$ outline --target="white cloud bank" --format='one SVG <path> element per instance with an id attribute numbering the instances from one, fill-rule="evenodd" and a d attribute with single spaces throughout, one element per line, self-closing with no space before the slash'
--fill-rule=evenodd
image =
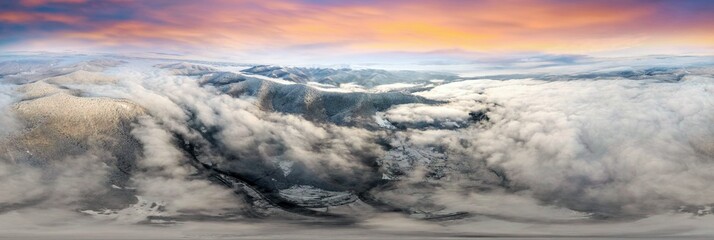
<path id="1" fill-rule="evenodd" d="M 180 137 L 212 150 L 198 159 L 222 168 L 251 173 L 250 166 L 281 166 L 286 162 L 302 164 L 317 179 L 332 187 L 341 187 L 348 191 L 361 191 L 376 175 L 370 161 L 405 152 L 400 160 L 416 160 L 392 189 L 374 192 L 376 196 L 415 212 L 426 209 L 444 212 L 466 211 L 474 214 L 470 218 L 442 225 L 389 214 L 366 213 L 352 228 L 338 229 L 346 235 L 370 231 L 378 237 L 410 236 L 416 229 L 431 233 L 427 236 L 528 235 L 600 235 L 631 236 L 709 234 L 702 226 L 712 222 L 710 216 L 683 219 L 686 214 L 671 214 L 678 209 L 690 206 L 710 212 L 706 207 L 714 203 L 714 90 L 711 71 L 698 70 L 676 82 L 612 78 L 593 80 L 549 81 L 526 79 L 504 81 L 478 80 L 449 83 L 415 94 L 446 103 L 397 105 L 379 114 L 381 118 L 394 124 L 425 123 L 431 127 L 422 128 L 370 130 L 309 121 L 300 116 L 263 111 L 248 97 L 231 97 L 210 86 L 201 86 L 195 78 L 172 75 L 170 71 L 153 67 L 154 61 L 136 60 L 128 63 L 102 61 L 74 66 L 91 74 L 73 74 L 70 80 L 47 82 L 72 89 L 82 97 L 109 97 L 126 99 L 144 108 L 148 114 L 138 117 L 131 127 L 130 135 L 142 146 L 130 182 L 117 188 L 134 188 L 144 203 L 160 203 L 164 215 L 189 214 L 215 216 L 249 206 L 233 190 L 203 179 L 181 147 Z M 43 229 L 69 238 L 81 233 L 98 234 L 124 228 L 153 234 L 157 238 L 172 238 L 185 235 L 149 230 L 114 220 L 112 227 L 102 228 L 76 214 L 76 203 L 88 194 L 96 194 L 106 191 L 104 183 L 113 168 L 105 163 L 114 157 L 109 150 L 92 149 L 84 154 L 58 158 L 46 166 L 24 165 L 7 158 L 0 161 L 0 220 L 21 219 L 20 223 L 46 225 L 40 212 L 46 210 L 52 220 L 72 219 L 66 232 L 50 226 Z M 303 228 L 273 223 L 262 225 L 239 224 L 241 233 L 234 233 L 228 223 L 205 224 L 192 222 L 168 228 L 209 234 L 213 231 L 231 236 L 245 234 L 271 234 L 276 237 L 324 234 L 324 228 Z M 13 84 L 0 85 L 0 139 L 22 134 L 23 124 L 13 113 L 12 106 L 23 98 Z M 11 230 L 12 236 L 49 237 L 20 230 L 10 221 L 3 221 L 0 230 Z M 36 71 L 28 78 L 13 74 L 12 81 L 49 81 Z M 655 216 L 621 224 L 594 219 Z M 469 113 L 485 112 L 488 120 L 473 122 Z M 656 231 L 670 220 L 680 220 L 679 227 Z M 135 218 L 118 216 L 110 219 L 140 222 L 145 215 Z M 384 138 L 394 149 L 386 150 L 377 142 Z M 97 227 L 86 231 L 79 226 Z M 603 234 L 605 228 L 615 230 Z M 141 238 L 130 234 L 125 238 Z M 68 67 L 59 72 L 68 74 Z"/>
<path id="2" fill-rule="evenodd" d="M 602 212 L 608 214 L 646 214 L 667 211 L 682 205 L 702 205 L 714 203 L 714 190 L 711 186 L 714 175 L 714 82 L 712 78 L 691 76 L 679 82 L 638 81 L 619 79 L 552 82 L 533 80 L 495 81 L 487 80 L 470 81 L 447 84 L 419 94 L 426 97 L 444 100 L 462 100 L 450 103 L 462 106 L 464 97 L 498 104 L 488 114 L 490 121 L 488 126 L 476 126 L 463 130 L 456 130 L 446 133 L 437 130 L 414 133 L 413 142 L 418 145 L 433 144 L 435 140 L 449 148 L 452 155 L 461 154 L 470 161 L 485 161 L 486 165 L 502 169 L 510 181 L 508 186 L 514 189 L 523 189 L 547 203 L 587 212 Z M 448 112 L 438 110 L 443 106 L 434 106 L 434 115 L 440 116 Z M 428 117 L 428 111 L 420 111 L 422 119 Z M 469 143 L 466 147 L 458 142 L 463 140 Z M 479 105 L 467 102 L 477 109 Z M 429 138 L 438 133 L 439 138 Z"/>

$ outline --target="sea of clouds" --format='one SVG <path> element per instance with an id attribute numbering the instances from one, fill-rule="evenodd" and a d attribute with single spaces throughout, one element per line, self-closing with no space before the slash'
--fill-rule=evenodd
<path id="1" fill-rule="evenodd" d="M 33 57 L 3 56 L 0 89 L 0 150 L 0 231 L 2 237 L 69 238 L 80 235 L 99 237 L 133 231 L 118 238 L 233 238 L 251 236 L 306 238 L 331 231 L 356 239 L 369 230 L 374 238 L 431 238 L 447 236 L 638 236 L 711 236 L 714 169 L 714 71 L 705 59 L 671 58 L 674 82 L 661 76 L 630 78 L 609 74 L 622 68 L 594 68 L 608 63 L 600 62 L 569 68 L 562 66 L 545 80 L 536 75 L 505 79 L 498 77 L 448 82 L 412 94 L 440 102 L 396 105 L 375 116 L 393 125 L 419 127 L 371 129 L 306 120 L 305 116 L 267 111 L 256 104 L 254 96 L 233 97 L 190 76 L 180 75 L 156 66 L 167 60 L 77 56 Z M 27 134 L 28 125 L 15 109 L 19 102 L 36 100 L 17 89 L 40 81 L 84 99 L 124 99 L 146 110 L 130 125 L 129 133 L 139 144 L 139 155 L 130 178 L 115 188 L 133 191 L 139 202 L 108 214 L 94 214 L 102 209 L 88 210 L 86 202 L 112 192 L 106 188 L 115 171 L 110 163 L 121 154 L 99 147 L 50 158 L 25 160 L 14 157 L 20 146 L 29 153 L 43 149 L 14 144 Z M 221 169 L 259 175 L 261 167 L 288 162 L 304 166 L 314 178 L 337 191 L 367 192 L 407 211 L 387 213 L 372 209 L 357 213 L 349 224 L 336 226 L 283 214 L 256 222 L 242 211 L 251 206 L 242 194 L 208 179 L 181 142 L 194 142 L 201 152 L 198 161 Z M 376 180 L 385 178 L 380 164 L 398 160 L 402 154 L 414 158 L 399 176 L 393 176 L 388 188 L 371 189 Z M 430 221 L 414 216 L 433 212 L 468 212 L 468 217 L 450 221 Z M 149 217 L 204 216 L 187 220 L 170 220 L 168 225 L 146 224 Z M 665 65 L 659 60 L 632 63 L 639 68 Z M 473 112 L 485 113 L 486 120 L 472 121 Z M 590 78 L 572 77 L 573 72 L 595 74 Z"/>

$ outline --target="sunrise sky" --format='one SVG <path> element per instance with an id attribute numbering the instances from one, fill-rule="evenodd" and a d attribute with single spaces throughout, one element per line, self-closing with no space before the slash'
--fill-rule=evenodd
<path id="1" fill-rule="evenodd" d="M 354 56 L 442 53 L 448 55 L 469 56 L 522 53 L 605 55 L 698 54 L 714 53 L 714 0 L 603 0 L 599 1 L 557 0 L 409 0 L 374 1 L 284 0 L 236 0 L 190 1 L 161 0 L 143 1 L 24 0 L 20 1 L 1 1 L 0 6 L 0 51 L 87 51 L 110 52 L 153 52 L 214 57 L 259 57 L 284 58 Z"/>

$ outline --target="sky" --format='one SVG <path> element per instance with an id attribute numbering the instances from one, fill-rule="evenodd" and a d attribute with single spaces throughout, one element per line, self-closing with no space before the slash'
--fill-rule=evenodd
<path id="1" fill-rule="evenodd" d="M 700 0 L 478 0 L 394 0 L 390 1 L 360 0 L 331 1 L 327 0 L 220 0 L 198 1 L 170 0 L 135 1 L 105 0 L 99 1 L 77 0 L 11 0 L 0 2 L 0 51 L 80 51 L 120 53 L 135 52 L 185 55 L 235 59 L 248 58 L 273 60 L 300 59 L 327 60 L 377 58 L 389 59 L 437 56 L 446 56 L 453 59 L 470 59 L 479 57 L 529 53 L 557 55 L 568 54 L 605 55 L 700 54 L 714 53 L 714 1 Z"/>

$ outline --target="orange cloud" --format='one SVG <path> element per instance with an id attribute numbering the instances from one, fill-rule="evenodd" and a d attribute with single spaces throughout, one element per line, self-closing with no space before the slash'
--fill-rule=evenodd
<path id="1" fill-rule="evenodd" d="M 62 14 L 44 13 L 18 12 L 0 12 L 0 21 L 8 23 L 15 23 L 38 22 L 56 22 L 68 24 L 76 24 L 81 22 L 83 18 L 76 16 L 70 16 Z"/>
<path id="2" fill-rule="evenodd" d="M 34 7 L 44 5 L 50 3 L 71 3 L 75 4 L 84 3 L 88 0 L 21 0 L 19 4 L 30 7 Z"/>
<path id="3" fill-rule="evenodd" d="M 108 21 L 93 27 L 61 29 L 56 38 L 89 42 L 102 46 L 123 46 L 227 49 L 232 50 L 289 48 L 294 46 L 331 45 L 337 44 L 344 52 L 385 51 L 428 51 L 444 49 L 461 49 L 475 51 L 532 51 L 577 52 L 599 51 L 672 41 L 682 44 L 702 44 L 700 39 L 711 39 L 707 24 L 670 23 L 660 15 L 667 14 L 659 4 L 633 0 L 612 1 L 509 0 L 459 1 L 407 1 L 371 2 L 347 1 L 334 4 L 320 4 L 283 0 L 272 1 L 242 0 L 237 1 L 217 0 L 209 3 L 201 1 L 181 1 L 167 2 L 159 7 L 144 7 L 141 2 L 126 2 L 136 8 L 135 16 L 142 17 L 123 20 Z M 38 19 L 84 26 L 98 23 L 82 22 L 82 18 L 68 14 L 62 15 L 26 13 L 0 13 L 0 21 L 21 22 Z M 33 5 L 48 1 L 32 0 L 24 4 Z M 652 24 L 660 24 L 656 29 Z"/>

